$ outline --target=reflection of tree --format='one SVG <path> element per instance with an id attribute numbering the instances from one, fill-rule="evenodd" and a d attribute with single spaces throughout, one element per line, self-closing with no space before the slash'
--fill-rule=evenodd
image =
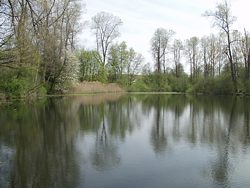
<path id="1" fill-rule="evenodd" d="M 75 120 L 74 113 L 68 113 L 72 110 L 67 102 L 63 101 L 58 101 L 50 101 L 47 105 L 39 106 L 24 105 L 17 106 L 16 110 L 13 115 L 13 111 L 7 111 L 5 115 L 10 119 L 3 124 L 10 129 L 3 134 L 0 134 L 0 139 L 8 140 L 6 144 L 11 146 L 15 152 L 12 160 L 10 180 L 10 187 L 18 187 L 22 188 L 31 187 L 75 187 L 77 182 L 79 171 L 75 159 L 75 151 L 73 139 L 77 130 L 77 123 Z M 9 139 L 4 139 L 4 137 L 9 137 Z"/>
<path id="2" fill-rule="evenodd" d="M 245 100 L 247 99 L 245 97 L 243 101 L 244 105 L 243 103 L 244 107 L 244 131 L 245 133 L 243 139 L 244 139 L 243 141 L 245 145 L 249 144 L 250 142 L 250 126 L 249 128 L 250 124 L 250 113 L 249 115 L 250 111 L 249 109 L 250 105 L 249 100 Z"/>
<path id="3" fill-rule="evenodd" d="M 198 110 L 197 112 L 196 106 L 195 106 L 191 104 L 190 105 L 190 120 L 191 126 L 189 126 L 189 130 L 188 137 L 189 141 L 193 144 L 195 144 L 197 140 L 197 137 L 196 132 L 197 134 L 196 127 L 197 125 L 195 121 L 195 114 L 196 116 L 198 111 L 199 112 Z"/>
<path id="4" fill-rule="evenodd" d="M 132 132 L 136 127 L 140 125 L 140 121 L 139 110 L 134 102 L 132 102 L 132 98 L 128 96 L 124 98 L 117 102 L 110 102 L 97 105 L 81 105 L 79 109 L 78 113 L 80 117 L 81 129 L 86 132 L 90 132 L 94 133 L 98 131 L 102 125 L 103 119 L 103 115 L 106 122 L 106 130 L 107 134 L 113 137 L 117 137 L 123 140 L 127 134 Z"/>
<path id="5" fill-rule="evenodd" d="M 189 117 L 187 126 L 182 128 L 181 131 L 187 137 L 189 142 L 194 144 L 201 143 L 208 146 L 209 148 L 216 149 L 216 157 L 215 162 L 212 163 L 211 167 L 212 171 L 211 175 L 215 182 L 220 185 L 229 185 L 229 178 L 232 168 L 230 168 L 230 155 L 235 154 L 246 150 L 244 148 L 248 147 L 249 141 L 249 98 L 216 97 L 202 97 L 190 98 Z M 173 132 L 173 138 L 175 135 Z"/>
<path id="6" fill-rule="evenodd" d="M 8 177 L 7 181 L 0 180 L 0 187 L 5 187 L 8 182 L 15 187 L 75 187 L 79 178 L 79 170 L 76 163 L 76 153 L 74 139 L 80 127 L 83 136 L 90 135 L 93 140 L 90 151 L 90 161 L 97 170 L 106 170 L 115 167 L 121 163 L 121 156 L 119 152 L 119 142 L 122 142 L 139 127 L 142 121 L 151 126 L 149 133 L 152 148 L 155 153 L 162 153 L 171 146 L 173 140 L 175 144 L 179 142 L 191 143 L 192 147 L 204 146 L 216 152 L 215 161 L 204 168 L 212 170 L 211 176 L 216 183 L 225 185 L 229 183 L 231 172 L 230 156 L 248 147 L 250 142 L 249 117 L 250 103 L 248 98 L 238 98 L 234 100 L 230 97 L 193 97 L 162 95 L 129 95 L 116 102 L 112 101 L 95 104 L 84 103 L 72 105 L 70 100 L 53 100 L 42 106 L 22 105 L 0 109 L 0 145 L 4 145 L 11 150 L 10 160 L 4 159 L 7 154 L 0 146 L 0 171 L 2 177 Z M 153 120 L 153 124 L 149 121 Z M 10 175 L 2 175 L 4 173 Z"/>
<path id="7" fill-rule="evenodd" d="M 183 112 L 183 108 L 180 108 L 182 107 L 178 104 L 176 104 L 174 110 L 174 118 L 173 137 L 176 141 L 179 141 L 181 136 L 180 127 L 180 118 Z"/>
<path id="8" fill-rule="evenodd" d="M 132 101 L 131 97 L 127 97 L 125 100 L 118 103 L 109 103 L 107 107 L 108 109 L 107 113 L 106 114 L 107 124 L 108 122 L 109 133 L 114 137 L 118 137 L 122 139 L 122 140 L 126 138 L 125 137 L 127 133 L 131 133 L 134 129 L 135 128 L 141 124 L 139 124 L 138 115 L 137 106 L 132 103 Z"/>
<path id="9" fill-rule="evenodd" d="M 6 188 L 4 187 L 10 187 L 10 181 L 9 183 L 11 171 L 12 165 L 12 159 L 14 155 L 14 151 L 10 148 L 4 145 L 4 143 L 0 142 L 0 187 Z"/>
<path id="10" fill-rule="evenodd" d="M 120 161 L 120 157 L 118 155 L 117 147 L 115 144 L 113 139 L 111 138 L 110 140 L 108 137 L 109 135 L 107 134 L 106 125 L 104 114 L 104 107 L 102 104 L 102 122 L 100 127 L 98 131 L 97 129 L 95 145 L 91 154 L 91 160 L 93 165 L 99 170 L 105 170 L 113 167 L 114 166 L 118 165 Z"/>
<path id="11" fill-rule="evenodd" d="M 235 124 L 235 112 L 236 102 L 236 98 L 234 98 L 233 101 L 232 108 L 231 106 L 231 111 L 229 119 L 229 123 L 228 127 L 227 134 L 225 134 L 224 143 L 219 145 L 218 155 L 218 159 L 212 166 L 212 175 L 215 181 L 219 184 L 225 185 L 225 186 L 229 185 L 228 180 L 229 182 L 228 174 L 229 176 L 229 156 L 230 138 L 232 133 L 233 127 Z M 223 146 L 223 148 L 220 147 Z"/>
<path id="12" fill-rule="evenodd" d="M 175 117 L 176 118 L 180 118 L 184 112 L 185 108 L 188 104 L 188 101 L 186 96 L 185 95 L 181 96 L 177 95 L 171 95 L 169 98 L 169 99 L 164 107 L 169 109 L 174 113 Z"/>
<path id="13" fill-rule="evenodd" d="M 180 130 L 180 119 L 188 103 L 186 96 L 170 95 L 155 94 L 153 95 L 147 95 L 142 97 L 138 97 L 142 102 L 143 111 L 148 117 L 148 115 L 151 110 L 155 113 L 154 124 L 152 128 L 151 135 L 151 142 L 153 146 L 155 152 L 162 152 L 166 149 L 167 143 L 167 138 L 165 128 L 171 124 L 168 119 L 164 119 L 167 113 L 172 112 L 171 116 L 174 116 L 174 120 L 172 132 L 174 139 L 179 140 L 181 135 Z M 168 122 L 168 124 L 164 123 Z"/>
<path id="14" fill-rule="evenodd" d="M 102 114 L 100 106 L 94 105 L 80 105 L 78 112 L 79 116 L 80 126 L 81 124 L 81 129 L 86 132 L 96 132 L 101 124 L 102 120 Z"/>
<path id="15" fill-rule="evenodd" d="M 138 117 L 138 108 L 132 100 L 134 100 L 129 96 L 121 99 L 117 102 L 109 102 L 96 105 L 81 105 L 79 109 L 78 113 L 80 117 L 81 129 L 86 133 L 95 134 L 96 138 L 91 155 L 91 159 L 92 163 L 98 170 L 102 170 L 111 168 L 116 165 L 120 164 L 120 157 L 118 153 L 118 149 L 117 144 L 119 140 L 124 140 L 127 134 L 132 132 L 135 127 L 139 126 L 140 119 Z"/>
<path id="16" fill-rule="evenodd" d="M 160 96 L 157 96 L 155 106 L 155 124 L 152 128 L 151 136 L 151 140 L 154 150 L 156 153 L 160 153 L 164 151 L 165 151 L 167 144 L 167 138 L 165 134 L 164 127 L 164 120 L 163 122 L 161 115 L 163 114 L 164 116 L 164 112 L 161 108 L 160 103 Z"/>

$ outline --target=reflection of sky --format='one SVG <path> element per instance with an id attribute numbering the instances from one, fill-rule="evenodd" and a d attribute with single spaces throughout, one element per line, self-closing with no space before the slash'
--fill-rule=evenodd
<path id="1" fill-rule="evenodd" d="M 211 181 L 207 178 L 201 176 L 203 168 L 211 154 L 207 149 L 198 148 L 194 149 L 187 146 L 186 142 L 181 142 L 173 146 L 175 148 L 169 148 L 164 155 L 157 155 L 152 148 L 149 137 L 150 132 L 154 123 L 153 120 L 153 113 L 151 113 L 149 117 L 143 117 L 142 125 L 139 130 L 134 132 L 126 138 L 125 142 L 121 143 L 119 141 L 119 147 L 118 151 L 121 158 L 121 163 L 117 166 L 104 172 L 96 170 L 91 164 L 88 154 L 91 150 L 95 142 L 94 136 L 88 136 L 80 139 L 78 145 L 81 155 L 84 155 L 88 162 L 82 163 L 81 170 L 84 175 L 84 179 L 82 182 L 85 187 L 118 187 L 122 188 L 129 187 L 142 187 L 146 188 L 159 187 L 178 187 L 186 187 L 186 185 L 196 185 L 193 187 L 203 187 L 203 185 L 211 185 Z"/>
<path id="2" fill-rule="evenodd" d="M 35 110 L 39 118 L 31 122 L 28 127 L 24 125 L 32 116 L 33 110 L 22 113 L 22 117 L 26 121 L 20 121 L 10 114 L 6 116 L 6 121 L 14 125 L 9 127 L 7 131 L 3 125 L 4 134 L 0 135 L 2 143 L 11 143 L 12 149 L 0 143 L 0 186 L 7 184 L 10 176 L 16 181 L 18 187 L 24 182 L 41 183 L 45 182 L 44 187 L 51 185 L 55 182 L 62 187 L 62 185 L 83 188 L 104 187 L 110 188 L 115 187 L 158 187 L 228 187 L 248 187 L 250 183 L 249 173 L 250 165 L 250 144 L 249 128 L 250 110 L 249 106 L 250 102 L 248 98 L 224 98 L 199 97 L 191 98 L 183 96 L 149 95 L 123 97 L 116 102 L 110 102 L 92 105 L 84 103 L 78 106 L 80 100 L 56 100 L 57 105 L 47 106 L 47 115 Z M 102 137 L 103 118 L 106 129 L 106 137 Z M 13 132 L 21 134 L 14 137 L 10 136 Z M 38 128 L 35 135 L 31 128 Z M 27 138 L 35 142 L 24 142 Z M 89 120 L 96 117 L 96 121 Z M 48 181 L 44 181 L 43 174 Z M 42 138 L 38 135 L 47 135 Z M 31 175 L 36 174 L 36 179 Z"/>
<path id="3" fill-rule="evenodd" d="M 144 115 L 142 110 L 138 110 L 139 121 L 141 125 L 130 134 L 127 134 L 125 140 L 123 141 L 111 136 L 109 138 L 117 148 L 117 154 L 120 158 L 120 163 L 106 170 L 97 169 L 91 164 L 90 153 L 95 145 L 96 139 L 95 133 L 81 133 L 77 143 L 77 147 L 81 156 L 85 159 L 80 162 L 81 170 L 84 177 L 81 182 L 81 186 L 90 187 L 122 187 L 137 187 L 150 188 L 155 187 L 159 188 L 168 186 L 169 187 L 218 187 L 230 185 L 234 186 L 249 185 L 249 174 L 250 160 L 245 157 L 250 155 L 241 153 L 239 141 L 240 131 L 235 130 L 230 137 L 229 150 L 229 155 L 227 156 L 227 144 L 223 134 L 227 132 L 228 120 L 228 114 L 223 114 L 218 108 L 206 115 L 202 108 L 194 115 L 194 134 L 196 138 L 193 144 L 191 137 L 192 133 L 192 122 L 190 121 L 193 113 L 190 105 L 186 105 L 179 117 L 178 121 L 176 121 L 174 112 L 169 107 L 160 110 L 160 122 L 164 127 L 165 135 L 167 139 L 167 144 L 164 152 L 158 153 L 153 149 L 151 137 L 152 128 L 156 125 L 156 109 L 152 106 Z M 177 122 L 179 123 L 180 139 L 176 139 L 173 133 Z M 223 182 L 216 182 L 215 178 L 219 178 L 224 169 L 228 171 L 224 173 L 229 176 L 220 180 Z M 238 124 L 237 128 L 242 130 L 243 124 Z M 213 137 L 214 140 L 210 142 L 209 135 Z M 213 133 L 208 129 L 214 126 Z M 228 161 L 222 159 L 229 157 Z M 214 177 L 215 173 L 219 177 Z M 235 143 L 235 146 L 230 145 Z"/>
<path id="4" fill-rule="evenodd" d="M 10 182 L 9 182 L 10 180 L 11 170 L 13 163 L 12 165 L 14 155 L 14 151 L 10 148 L 4 145 L 0 144 L 0 185 L 6 187 L 8 187 Z"/>
<path id="5" fill-rule="evenodd" d="M 236 165 L 237 164 L 234 169 L 234 176 L 233 176 L 231 181 L 232 183 L 232 187 L 236 187 L 239 183 L 240 181 L 240 187 L 249 187 L 249 182 L 250 176 L 249 172 L 250 162 L 250 157 L 249 159 L 250 152 L 248 152 L 248 155 L 241 156 L 239 157 L 233 158 L 233 163 L 234 161 Z"/>

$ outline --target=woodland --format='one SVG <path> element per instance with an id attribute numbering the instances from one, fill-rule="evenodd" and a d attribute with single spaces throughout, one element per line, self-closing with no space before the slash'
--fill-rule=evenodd
<path id="1" fill-rule="evenodd" d="M 169 92 L 198 93 L 219 95 L 232 94 L 250 94 L 250 36 L 247 30 L 241 31 L 233 29 L 233 25 L 237 21 L 231 10 L 230 4 L 226 1 L 217 4 L 214 10 L 205 10 L 203 15 L 211 26 L 217 28 L 217 33 L 200 37 L 194 36 L 185 40 L 175 39 L 175 32 L 170 28 L 157 28 L 150 39 L 150 51 L 152 55 L 152 62 L 145 63 L 145 58 L 128 45 L 126 41 L 117 42 L 121 34 L 120 29 L 123 23 L 120 18 L 108 12 L 100 12 L 93 16 L 89 25 L 96 43 L 96 49 L 79 48 L 77 44 L 78 34 L 83 30 L 83 25 L 80 21 L 83 14 L 84 5 L 78 0 L 0 0 L 0 99 L 21 98 L 35 98 L 52 94 L 63 93 L 70 90 L 71 86 L 77 83 L 97 81 L 103 83 L 117 83 L 129 91 L 146 92 Z M 189 71 L 185 71 L 185 65 L 189 66 Z"/>

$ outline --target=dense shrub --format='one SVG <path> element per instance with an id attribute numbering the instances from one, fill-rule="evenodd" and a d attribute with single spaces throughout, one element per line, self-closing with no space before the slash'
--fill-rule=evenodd
<path id="1" fill-rule="evenodd" d="M 190 86 L 189 85 L 189 80 L 188 76 L 184 76 L 178 77 L 178 78 L 172 75 L 171 74 L 168 78 L 169 82 L 169 84 L 172 90 L 170 91 L 177 92 L 186 92 Z"/>
<path id="2" fill-rule="evenodd" d="M 25 90 L 27 86 L 25 81 L 18 79 L 13 79 L 6 81 L 7 82 L 1 84 L 0 86 L 1 90 L 5 93 L 8 98 L 19 98 L 25 95 Z"/>
<path id="3" fill-rule="evenodd" d="M 166 92 L 171 91 L 171 88 L 168 83 L 167 75 L 163 74 L 151 74 L 144 77 L 144 79 L 145 84 L 146 84 L 151 91 L 160 92 Z"/>
<path id="4" fill-rule="evenodd" d="M 132 85 L 128 87 L 128 91 L 133 92 L 144 92 L 151 91 L 151 90 L 147 84 L 141 79 L 137 79 L 136 81 L 132 83 Z"/>
<path id="5" fill-rule="evenodd" d="M 213 94 L 219 94 L 217 95 L 225 94 L 229 94 L 233 93 L 234 90 L 232 80 L 231 82 L 230 76 L 226 75 L 222 75 L 215 78 L 204 78 L 200 79 L 195 83 L 188 89 L 188 92 L 193 93 Z"/>

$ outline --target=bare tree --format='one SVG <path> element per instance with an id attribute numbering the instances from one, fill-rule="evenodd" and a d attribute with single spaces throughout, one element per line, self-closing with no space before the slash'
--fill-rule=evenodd
<path id="1" fill-rule="evenodd" d="M 92 18 L 92 21 L 91 28 L 93 31 L 95 35 L 96 39 L 96 46 L 97 50 L 100 54 L 100 56 L 99 60 L 103 65 L 104 66 L 106 65 L 107 57 L 109 48 L 114 39 L 115 39 L 120 35 L 119 28 L 122 24 L 122 23 L 121 19 L 117 17 L 112 14 L 105 12 L 100 12 Z"/>
<path id="2" fill-rule="evenodd" d="M 213 34 L 209 36 L 208 41 L 208 57 L 210 68 L 211 72 L 210 70 L 210 75 L 213 77 L 215 77 L 216 63 L 216 55 L 217 51 L 216 46 L 216 39 L 215 34 L 214 36 Z"/>
<path id="3" fill-rule="evenodd" d="M 232 48 L 232 52 L 234 65 L 234 69 L 237 79 L 239 76 L 239 71 L 242 66 L 243 69 L 244 63 L 243 65 L 244 60 L 244 56 L 242 52 L 242 44 L 243 36 L 238 30 L 234 30 L 232 33 L 232 41 L 233 39 Z"/>
<path id="4" fill-rule="evenodd" d="M 215 46 L 216 44 L 216 55 L 217 69 L 218 75 L 220 75 L 222 71 L 223 66 L 225 65 L 225 61 L 227 61 L 227 57 L 225 53 L 224 53 L 226 49 L 226 45 L 227 47 L 225 40 L 225 34 L 223 33 L 219 33 L 217 36 L 216 42 Z"/>
<path id="5" fill-rule="evenodd" d="M 203 65 L 204 73 L 204 77 L 207 78 L 209 74 L 209 70 L 208 57 L 208 37 L 203 37 L 201 40 L 201 49 L 202 53 L 201 51 L 203 58 Z"/>
<path id="6" fill-rule="evenodd" d="M 228 58 L 229 64 L 230 65 L 231 77 L 234 87 L 234 91 L 237 92 L 237 77 L 234 63 L 233 58 L 232 45 L 233 41 L 231 38 L 231 34 L 232 30 L 231 28 L 233 24 L 236 19 L 231 13 L 231 10 L 229 5 L 226 0 L 224 2 L 217 5 L 215 11 L 206 11 L 204 15 L 207 16 L 212 17 L 214 21 L 213 24 L 213 26 L 215 26 L 219 28 L 225 33 L 226 37 L 227 45 L 226 54 Z"/>
<path id="7" fill-rule="evenodd" d="M 136 53 L 133 48 L 130 48 L 129 50 L 128 57 L 128 61 L 126 69 L 127 69 L 128 83 L 128 85 L 132 85 L 132 83 L 135 79 L 137 73 L 138 74 L 144 60 L 144 57 L 140 54 Z"/>
<path id="8" fill-rule="evenodd" d="M 241 50 L 243 55 L 245 67 L 246 76 L 249 80 L 250 76 L 250 45 L 249 34 L 246 30 L 245 28 L 244 30 L 244 35 L 242 39 L 242 43 Z"/>
<path id="9" fill-rule="evenodd" d="M 199 39 L 196 37 L 191 37 L 190 39 L 186 40 L 186 44 L 185 51 L 188 58 L 188 60 L 190 64 L 190 69 L 191 79 L 197 78 L 199 70 L 198 69 L 198 62 L 199 58 L 198 54 L 199 50 L 198 49 Z"/>
<path id="10" fill-rule="evenodd" d="M 157 69 L 156 69 L 158 73 L 161 73 L 162 71 L 162 65 L 163 67 L 165 63 L 167 50 L 169 43 L 170 40 L 174 34 L 174 31 L 170 30 L 167 30 L 162 28 L 158 28 L 155 32 L 152 39 L 151 40 L 151 48 L 152 54 L 156 64 Z"/>
<path id="11" fill-rule="evenodd" d="M 180 76 L 179 73 L 180 72 L 179 69 L 181 62 L 181 52 L 183 49 L 183 45 L 181 41 L 182 40 L 176 40 L 178 39 L 174 40 L 173 49 L 174 62 L 175 66 L 175 76 L 178 77 Z"/>

